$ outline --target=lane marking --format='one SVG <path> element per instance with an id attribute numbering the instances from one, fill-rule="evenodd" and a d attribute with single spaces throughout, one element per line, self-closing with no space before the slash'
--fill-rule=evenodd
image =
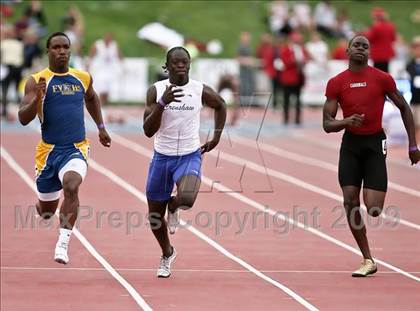
<path id="1" fill-rule="evenodd" d="M 293 152 L 291 152 L 273 145 L 261 142 L 238 136 L 231 136 L 230 139 L 235 142 L 244 146 L 251 147 L 252 144 L 255 144 L 260 149 L 272 154 L 276 156 L 282 157 L 296 162 L 317 167 L 337 173 L 338 173 L 337 165 L 332 164 L 332 163 L 320 160 L 314 157 L 310 157 Z M 389 181 L 388 184 L 389 188 L 410 195 L 415 196 L 420 198 L 420 191 Z"/>
<path id="2" fill-rule="evenodd" d="M 73 233 L 93 257 L 119 282 L 128 292 L 135 301 L 139 307 L 146 311 L 151 311 L 153 310 L 133 287 L 130 283 L 125 280 L 99 253 L 77 228 L 73 228 Z M 35 184 L 32 179 L 18 163 L 14 159 L 1 144 L 1 156 L 18 176 L 36 193 L 36 188 Z"/>
<path id="3" fill-rule="evenodd" d="M 361 252 L 353 247 L 335 238 L 316 229 L 278 213 L 278 211 L 273 210 L 233 190 L 202 175 L 202 182 L 217 189 L 218 190 L 244 203 L 272 216 L 287 222 L 311 233 L 323 239 L 331 242 L 338 246 L 348 250 L 353 253 L 361 256 Z M 125 138 L 113 132 L 112 133 L 113 141 L 129 149 L 150 159 L 153 152 L 132 140 Z M 376 262 L 390 269 L 418 282 L 420 282 L 420 278 L 413 275 L 401 269 L 382 260 L 375 258 Z"/>
<path id="4" fill-rule="evenodd" d="M 341 203 L 343 202 L 342 196 L 306 182 L 298 178 L 292 176 L 273 169 L 267 168 L 248 160 L 230 154 L 222 151 L 221 150 L 218 154 L 214 153 L 208 153 L 213 157 L 218 157 L 232 163 L 243 167 L 245 166 L 250 169 L 254 171 L 265 175 L 266 174 L 277 179 L 281 180 L 313 192 L 335 200 Z M 384 213 L 381 213 L 380 217 L 384 219 L 404 225 L 413 229 L 420 230 L 420 225 L 400 218 L 393 217 Z M 366 206 L 363 204 L 361 204 L 361 209 L 367 212 Z"/>
<path id="5" fill-rule="evenodd" d="M 187 224 L 186 222 L 181 219 L 180 224 L 185 228 L 204 241 L 213 247 L 221 253 L 233 261 L 234 261 L 262 279 L 278 288 L 297 301 L 307 309 L 312 311 L 319 310 L 295 292 L 279 282 L 269 277 L 258 270 L 254 267 L 230 252 L 222 246 L 192 226 Z M 98 163 L 92 159 L 89 160 L 90 167 L 102 174 L 131 194 L 147 205 L 147 199 L 145 194 L 116 174 Z M 114 133 L 113 134 L 113 140 L 115 140 Z"/>
<path id="6" fill-rule="evenodd" d="M 99 271 L 107 271 L 103 268 L 85 267 L 57 268 L 51 267 L 33 267 L 21 266 L 23 267 L 15 266 L 3 266 L 0 270 L 9 271 L 24 271 L 29 270 L 38 271 L 36 270 L 43 271 L 92 271 L 92 272 Z M 354 271 L 346 270 L 260 270 L 260 272 L 265 273 L 275 273 L 318 274 L 350 274 Z M 243 273 L 248 274 L 253 273 L 249 270 L 225 269 L 172 269 L 172 271 L 177 272 L 200 273 Z M 156 271 L 156 268 L 115 268 L 116 271 L 127 272 L 152 272 Z M 396 275 L 400 273 L 393 271 L 379 271 L 374 274 Z M 420 271 L 412 271 L 408 273 L 416 274 L 420 274 Z"/>
<path id="7" fill-rule="evenodd" d="M 294 139 L 298 139 L 305 142 L 310 144 L 328 148 L 329 149 L 339 151 L 340 147 L 340 145 L 339 147 L 340 142 L 337 142 L 337 144 L 331 143 L 330 142 L 319 139 L 312 137 L 312 138 L 307 135 L 308 134 L 298 133 L 294 133 L 292 134 Z M 416 170 L 420 170 L 420 166 L 409 167 L 411 166 L 407 157 L 407 162 L 404 162 L 400 160 L 388 159 L 387 162 L 409 170 L 415 169 Z"/>

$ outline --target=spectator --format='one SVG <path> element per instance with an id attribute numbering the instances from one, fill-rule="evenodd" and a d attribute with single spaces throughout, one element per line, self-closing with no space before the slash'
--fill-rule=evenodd
<path id="1" fill-rule="evenodd" d="M 81 64 L 80 61 L 81 49 L 82 51 L 81 39 L 75 30 L 75 23 L 76 23 L 74 19 L 69 19 L 63 32 L 64 32 L 72 43 L 71 46 L 71 53 L 69 62 L 69 66 L 75 68 L 82 69 L 84 68 L 80 68 Z"/>
<path id="2" fill-rule="evenodd" d="M 413 115 L 417 131 L 420 131 L 420 36 L 415 36 L 412 41 L 412 53 L 413 57 L 411 61 L 407 65 L 406 69 L 410 76 L 410 80 L 412 97 L 410 103 L 413 111 Z"/>
<path id="3" fill-rule="evenodd" d="M 410 57 L 410 48 L 406 43 L 405 39 L 404 38 L 401 34 L 397 33 L 395 42 L 394 43 L 394 47 L 395 55 L 394 59 L 402 61 L 406 64 Z"/>
<path id="4" fill-rule="evenodd" d="M 349 40 L 354 37 L 355 33 L 354 34 L 353 28 L 350 21 L 349 22 L 347 10 L 343 9 L 342 9 L 339 14 L 337 18 L 337 32 L 338 37 L 343 38 Z"/>
<path id="5" fill-rule="evenodd" d="M 389 72 L 389 61 L 393 58 L 395 54 L 393 46 L 394 42 L 396 39 L 396 34 L 395 27 L 393 23 L 387 20 L 387 15 L 385 11 L 381 8 L 374 8 L 372 11 L 373 23 L 371 27 L 367 31 L 365 35 L 369 40 L 371 45 L 370 52 L 371 57 L 374 63 L 374 67 L 379 69 L 385 72 Z"/>
<path id="6" fill-rule="evenodd" d="M 47 22 L 46 17 L 42 8 L 42 2 L 40 1 L 32 0 L 26 8 L 25 11 L 25 15 L 28 15 L 30 19 L 30 26 L 35 28 L 37 32 L 38 37 L 42 37 L 44 36 L 46 32 Z"/>
<path id="7" fill-rule="evenodd" d="M 14 9 L 11 4 L 5 1 L 1 1 L 0 6 L 0 16 L 2 21 L 3 21 L 3 18 L 8 18 L 14 15 Z M 3 25 L 1 21 L 1 26 L 3 26 Z"/>
<path id="8" fill-rule="evenodd" d="M 71 30 L 71 31 L 78 40 L 80 42 L 82 42 L 84 37 L 84 33 L 85 27 L 83 14 L 80 11 L 77 6 L 71 6 L 68 10 L 66 14 L 62 19 L 61 21 L 62 25 L 62 29 L 63 31 L 67 31 Z M 72 43 L 73 45 L 73 40 Z"/>
<path id="9" fill-rule="evenodd" d="M 28 11 L 27 11 L 14 23 L 15 33 L 15 38 L 19 40 L 22 40 L 24 36 L 25 31 L 30 27 L 30 23 L 31 13 Z"/>
<path id="10" fill-rule="evenodd" d="M 240 111 L 239 110 L 239 87 L 238 82 L 235 76 L 230 74 L 223 74 L 220 78 L 218 86 L 217 91 L 227 104 L 233 106 L 233 111 L 230 118 L 229 125 L 234 126 L 238 120 Z"/>
<path id="11" fill-rule="evenodd" d="M 71 6 L 68 10 L 66 14 L 62 19 L 62 27 L 63 31 L 69 38 L 72 43 L 71 48 L 71 52 L 70 66 L 76 68 L 81 69 L 85 69 L 84 63 L 82 57 L 81 58 L 84 33 L 84 19 L 82 14 L 76 6 Z"/>
<path id="12" fill-rule="evenodd" d="M 348 60 L 347 49 L 347 47 L 348 43 L 346 39 L 339 39 L 336 46 L 335 47 L 332 52 L 332 59 L 337 60 Z"/>
<path id="13" fill-rule="evenodd" d="M 93 77 L 94 89 L 98 92 L 101 103 L 105 108 L 108 103 L 109 95 L 113 82 L 117 79 L 121 71 L 121 62 L 123 58 L 117 42 L 113 39 L 113 35 L 107 31 L 102 39 L 97 40 L 92 46 L 90 50 L 88 67 Z M 121 116 L 116 116 L 106 113 L 107 120 L 111 123 L 116 122 L 123 123 L 125 119 Z"/>
<path id="14" fill-rule="evenodd" d="M 274 66 L 274 59 L 278 57 L 276 57 L 277 49 L 274 48 L 272 36 L 267 33 L 262 35 L 260 44 L 258 46 L 256 51 L 256 55 L 260 62 L 261 67 L 266 76 L 268 77 L 271 82 L 272 90 L 272 105 L 275 110 L 277 107 L 277 94 L 280 89 L 280 85 L 278 79 L 278 73 Z"/>
<path id="15" fill-rule="evenodd" d="M 304 82 L 303 67 L 307 58 L 307 54 L 302 45 L 302 36 L 298 33 L 292 33 L 289 37 L 285 45 L 283 45 L 280 51 L 280 57 L 284 65 L 284 68 L 280 75 L 281 83 L 283 88 L 284 104 L 284 124 L 288 124 L 289 120 L 289 112 L 290 96 L 293 95 L 296 97 L 296 105 L 295 124 L 301 124 L 301 108 L 300 95 Z"/>
<path id="16" fill-rule="evenodd" d="M 242 32 L 240 35 L 240 41 L 237 52 L 237 58 L 239 65 L 239 78 L 240 82 L 239 87 L 240 101 L 240 105 L 243 106 L 243 105 L 247 106 L 251 105 L 251 100 L 255 89 L 254 74 L 254 65 L 255 61 L 253 55 L 250 45 L 251 36 L 249 32 Z"/>
<path id="17" fill-rule="evenodd" d="M 29 28 L 25 33 L 23 40 L 24 45 L 24 49 L 23 53 L 24 57 L 24 62 L 23 67 L 28 69 L 32 68 L 33 63 L 34 59 L 41 57 L 42 53 L 42 51 L 39 45 L 38 39 L 38 35 L 36 30 L 32 28 Z"/>
<path id="18" fill-rule="evenodd" d="M 293 5 L 293 14 L 296 26 L 297 27 L 302 31 L 303 30 L 307 30 L 311 29 L 312 26 L 311 9 L 307 1 L 299 1 Z"/>
<path id="19" fill-rule="evenodd" d="M 323 34 L 329 37 L 333 38 L 337 36 L 337 27 L 336 12 L 330 1 L 321 1 L 316 5 L 314 15 L 314 21 L 316 29 Z"/>
<path id="20" fill-rule="evenodd" d="M 19 96 L 18 88 L 22 77 L 22 68 L 24 60 L 23 56 L 24 48 L 23 43 L 16 38 L 16 32 L 14 28 L 10 26 L 3 26 L 1 29 L 1 42 L 0 46 L 1 52 L 1 64 L 7 68 L 7 74 L 1 82 L 2 92 L 2 108 L 1 115 L 9 120 L 13 120 L 13 117 L 9 114 L 7 109 L 8 103 L 8 90 L 11 83 L 14 83 L 17 96 Z"/>
<path id="21" fill-rule="evenodd" d="M 329 51 L 328 50 L 328 46 L 321 38 L 318 32 L 314 31 L 311 34 L 311 40 L 305 44 L 306 51 L 308 51 L 308 53 L 311 59 L 319 65 L 323 66 L 323 67 L 327 65 Z"/>
<path id="22" fill-rule="evenodd" d="M 274 34 L 277 36 L 282 36 L 287 35 L 292 31 L 291 26 L 289 22 L 289 12 L 288 14 L 289 9 L 287 1 L 274 1 L 270 3 L 269 21 L 269 25 L 272 32 Z"/>

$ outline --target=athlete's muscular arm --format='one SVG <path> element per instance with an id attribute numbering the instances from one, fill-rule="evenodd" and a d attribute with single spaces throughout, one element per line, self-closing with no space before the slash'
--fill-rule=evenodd
<path id="1" fill-rule="evenodd" d="M 99 98 L 92 86 L 93 81 L 91 80 L 89 86 L 86 92 L 84 97 L 87 109 L 92 118 L 96 124 L 99 130 L 99 139 L 102 145 L 106 147 L 110 147 L 111 143 L 111 139 L 104 126 L 102 114 L 100 104 Z"/>
<path id="2" fill-rule="evenodd" d="M 27 82 L 25 86 L 24 96 L 21 103 L 18 114 L 19 120 L 22 125 L 26 125 L 32 121 L 37 115 L 38 104 L 42 99 L 45 93 L 46 89 L 46 83 L 45 78 L 41 77 L 38 83 L 36 83 L 33 77 L 30 77 Z"/>
<path id="3" fill-rule="evenodd" d="M 146 105 L 144 113 L 143 122 L 143 128 L 144 132 L 147 137 L 152 137 L 156 133 L 160 126 L 162 115 L 164 108 L 162 105 L 156 103 L 156 90 L 155 86 L 150 86 L 147 92 Z"/>
<path id="4" fill-rule="evenodd" d="M 162 96 L 159 104 L 158 102 L 156 90 L 155 86 L 150 86 L 147 92 L 146 105 L 143 121 L 143 126 L 144 132 L 147 137 L 151 137 L 159 130 L 161 122 L 163 112 L 166 105 L 172 102 L 180 102 L 178 98 L 184 95 L 180 93 L 182 89 L 178 89 L 172 90 L 176 85 L 170 85 L 169 87 L 167 86 L 165 91 Z"/>
<path id="5" fill-rule="evenodd" d="M 327 99 L 324 105 L 323 110 L 323 127 L 324 131 L 328 133 L 333 132 L 338 132 L 348 127 L 360 127 L 362 124 L 364 119 L 364 115 L 354 114 L 352 116 L 339 120 L 335 119 L 338 109 L 338 101 L 335 99 Z"/>
<path id="6" fill-rule="evenodd" d="M 203 103 L 211 108 L 215 109 L 215 114 L 214 118 L 215 122 L 215 126 L 214 130 L 213 137 L 210 141 L 206 142 L 201 148 L 201 153 L 208 152 L 212 150 L 219 143 L 226 119 L 226 106 L 224 101 L 222 97 L 212 89 L 208 86 L 204 85 L 202 96 Z"/>
<path id="7" fill-rule="evenodd" d="M 387 96 L 390 98 L 400 111 L 403 122 L 408 136 L 409 144 L 409 149 L 417 147 L 415 132 L 415 127 L 412 113 L 410 108 L 408 104 L 404 98 L 398 90 L 391 92 L 387 93 Z M 409 152 L 409 157 L 412 163 L 412 164 L 416 164 L 420 159 L 420 152 L 418 148 Z"/>

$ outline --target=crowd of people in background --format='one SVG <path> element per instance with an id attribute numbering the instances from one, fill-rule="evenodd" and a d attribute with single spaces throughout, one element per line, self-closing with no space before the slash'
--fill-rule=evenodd
<path id="1" fill-rule="evenodd" d="M 6 120 L 14 121 L 15 117 L 8 110 L 9 88 L 13 84 L 16 101 L 20 102 L 20 96 L 27 76 L 42 67 L 43 48 L 40 44 L 47 34 L 47 19 L 42 6 L 42 1 L 32 0 L 25 7 L 21 16 L 13 23 L 4 23 L 2 18 L 1 31 L 1 63 L 2 67 L 1 74 L 2 105 L 1 114 Z M 88 57 L 84 59 L 82 51 L 84 46 L 85 30 L 84 16 L 77 6 L 70 5 L 65 14 L 59 18 L 60 30 L 67 35 L 71 42 L 71 52 L 70 67 L 92 71 L 94 79 L 94 86 L 97 90 L 103 105 L 107 105 L 112 80 L 120 69 L 122 54 L 117 43 L 113 38 L 112 34 L 108 32 L 92 44 Z M 2 17 L 9 17 L 13 15 L 15 1 L 2 1 L 1 12 Z M 123 118 L 109 114 L 108 122 L 124 122 Z"/>
<path id="2" fill-rule="evenodd" d="M 9 87 L 13 85 L 18 101 L 19 99 L 19 89 L 21 85 L 22 77 L 24 77 L 29 70 L 36 66 L 36 60 L 40 58 L 42 54 L 42 50 L 39 44 L 40 39 L 46 34 L 47 21 L 42 9 L 42 5 L 40 1 L 31 1 L 25 9 L 22 16 L 16 20 L 15 24 L 1 24 L 0 36 L 1 42 L 1 76 L 2 106 L 1 115 L 8 120 L 13 120 L 14 116 L 9 113 L 8 108 L 8 99 Z M 10 6 L 2 5 L 2 10 L 1 14 L 6 17 L 14 14 Z"/>
<path id="3" fill-rule="evenodd" d="M 337 10 L 330 1 L 319 1 L 312 10 L 308 1 L 274 1 L 269 4 L 266 22 L 268 31 L 261 36 L 260 41 L 254 53 L 250 51 L 250 34 L 245 32 L 240 35 L 240 41 L 237 52 L 237 56 L 240 67 L 239 81 L 240 105 L 249 105 L 249 95 L 255 93 L 255 72 L 260 69 L 271 82 L 272 95 L 269 104 L 275 109 L 280 106 L 279 94 L 282 93 L 283 120 L 284 124 L 289 124 L 289 112 L 291 97 L 294 97 L 295 109 L 294 122 L 297 126 L 302 123 L 300 94 L 305 83 L 305 65 L 309 62 L 313 62 L 320 68 L 327 68 L 329 60 L 337 60 L 348 61 L 347 50 L 349 40 L 357 34 L 362 34 L 369 39 L 371 46 L 371 58 L 374 67 L 387 72 L 389 71 L 389 64 L 391 60 L 398 59 L 408 63 L 410 56 L 410 48 L 406 44 L 394 25 L 389 19 L 389 15 L 384 9 L 377 7 L 371 11 L 372 23 L 370 27 L 363 29 L 354 29 L 345 9 Z M 325 39 L 334 44 L 331 50 Z M 413 82 L 411 88 L 415 88 Z M 413 49 L 415 44 L 413 39 Z M 248 46 L 245 50 L 244 46 Z"/>
<path id="4" fill-rule="evenodd" d="M 389 62 L 393 59 L 400 59 L 408 64 L 407 71 L 410 75 L 413 95 L 418 94 L 419 84 L 419 56 L 415 53 L 410 61 L 410 46 L 405 43 L 404 39 L 390 20 L 388 12 L 381 8 L 374 8 L 371 13 L 372 25 L 365 29 L 355 29 L 345 9 L 337 9 L 331 1 L 320 1 L 312 8 L 307 1 L 273 1 L 268 3 L 266 22 L 267 32 L 262 35 L 256 49 L 253 48 L 253 35 L 251 31 L 244 31 L 240 35 L 236 58 L 239 65 L 239 76 L 228 74 L 220 78 L 219 90 L 229 89 L 236 94 L 233 99 L 240 106 L 252 105 L 256 88 L 256 71 L 261 70 L 270 82 L 272 94 L 269 105 L 275 109 L 283 107 L 283 122 L 288 125 L 290 105 L 294 103 L 295 110 L 293 122 L 298 125 L 302 122 L 300 97 L 305 81 L 305 65 L 309 62 L 313 62 L 322 67 L 326 67 L 329 60 L 347 60 L 346 50 L 349 40 L 356 34 L 364 34 L 371 42 L 371 58 L 374 66 L 384 71 L 389 71 Z M 3 23 L 6 19 L 2 18 L 1 33 L 1 63 L 2 117 L 12 121 L 13 116 L 8 113 L 8 100 L 11 87 L 13 85 L 18 102 L 22 89 L 22 85 L 28 73 L 36 71 L 41 65 L 39 61 L 43 55 L 43 48 L 40 44 L 47 34 L 48 21 L 40 1 L 33 0 L 28 2 L 21 16 L 12 24 Z M 72 41 L 72 51 L 71 66 L 92 71 L 94 82 L 104 104 L 108 102 L 108 94 L 113 74 L 121 70 L 120 65 L 123 58 L 117 43 L 110 33 L 105 33 L 104 37 L 94 42 L 87 58 L 83 57 L 82 49 L 85 45 L 85 23 L 83 15 L 77 6 L 70 5 L 65 15 L 60 18 L 60 28 Z M 1 15 L 6 18 L 12 15 L 15 1 L 2 1 Z M 414 38 L 411 45 L 413 51 L 418 51 L 418 39 Z M 230 123 L 235 125 L 238 115 L 237 110 L 232 115 Z M 107 75 L 97 67 L 98 62 L 101 68 L 106 68 Z M 109 122 L 124 122 L 121 118 Z M 413 96 L 414 101 L 419 101 Z"/>

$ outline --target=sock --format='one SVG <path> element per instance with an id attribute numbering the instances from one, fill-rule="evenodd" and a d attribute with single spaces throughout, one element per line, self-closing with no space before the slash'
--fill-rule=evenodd
<path id="1" fill-rule="evenodd" d="M 61 243 L 68 244 L 72 233 L 72 230 L 69 230 L 64 228 L 60 228 L 60 230 L 58 242 Z"/>

